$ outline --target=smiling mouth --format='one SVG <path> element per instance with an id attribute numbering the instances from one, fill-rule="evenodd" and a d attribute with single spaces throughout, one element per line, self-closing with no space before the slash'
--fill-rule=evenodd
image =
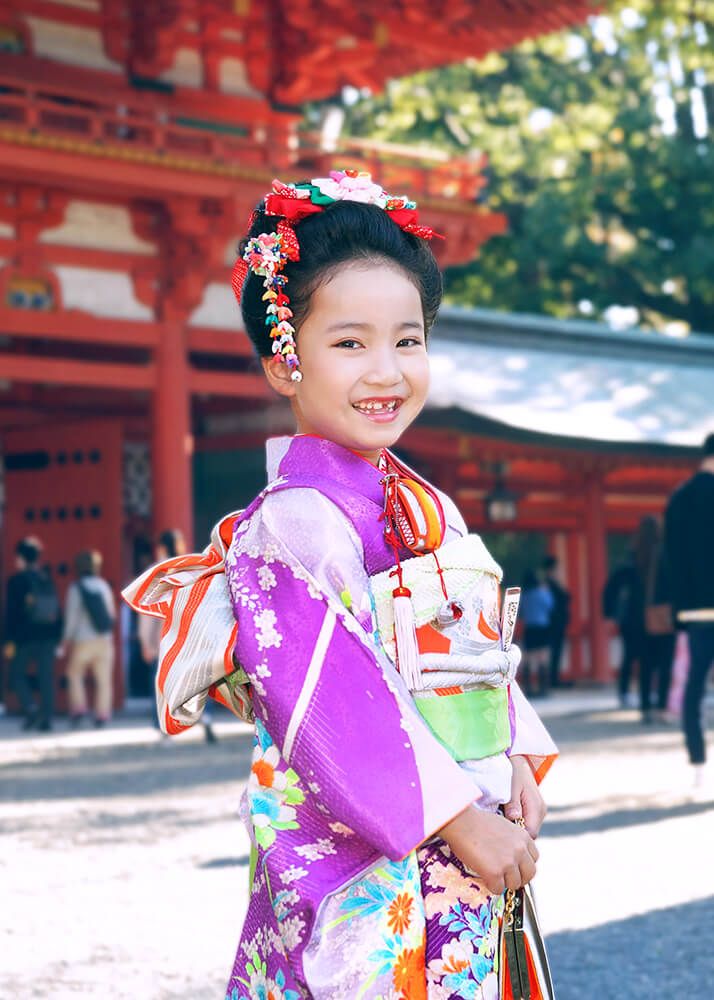
<path id="1" fill-rule="evenodd" d="M 392 399 L 374 400 L 365 400 L 351 405 L 359 412 L 367 414 L 385 414 L 394 413 L 402 404 L 403 400 L 399 398 L 390 398 Z"/>

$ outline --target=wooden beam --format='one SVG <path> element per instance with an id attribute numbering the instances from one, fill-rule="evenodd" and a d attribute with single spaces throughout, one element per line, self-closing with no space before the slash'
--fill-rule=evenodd
<path id="1" fill-rule="evenodd" d="M 254 352 L 251 342 L 244 330 L 222 330 L 189 326 L 187 331 L 188 345 L 189 352 L 232 356 L 237 357 L 251 357 Z"/>
<path id="2" fill-rule="evenodd" d="M 248 203 L 257 201 L 270 188 L 272 170 L 261 167 L 237 169 L 225 174 L 211 172 L 209 165 L 195 162 L 188 158 L 163 157 L 163 164 L 151 162 L 152 154 L 130 149 L 122 150 L 122 155 L 107 155 L 102 147 L 70 140 L 51 140 L 41 136 L 25 138 L 19 134 L 10 141 L 4 140 L 0 129 L 0 175 L 14 182 L 20 176 L 30 183 L 58 186 L 73 192 L 78 191 L 85 198 L 95 195 L 108 195 L 115 197 L 119 193 L 134 197 L 165 197 L 169 195 L 195 196 L 199 185 L 203 197 L 235 200 L 237 196 Z"/>
<path id="3" fill-rule="evenodd" d="M 661 475 L 664 467 L 682 470 L 682 480 L 695 468 L 689 456 L 633 454 L 632 446 L 623 444 L 620 452 L 597 451 L 598 442 L 593 442 L 593 450 L 583 448 L 581 442 L 573 442 L 572 447 L 509 440 L 505 438 L 493 438 L 483 434 L 417 425 L 406 431 L 400 442 L 401 447 L 419 457 L 443 461 L 472 462 L 518 462 L 542 461 L 558 463 L 579 476 L 596 474 L 608 480 L 619 471 L 625 472 L 634 468 L 645 470 L 652 469 L 654 475 Z"/>
<path id="4" fill-rule="evenodd" d="M 153 388 L 155 380 L 154 365 L 137 365 L 82 361 L 43 357 L 0 354 L 0 377 L 13 382 L 37 383 L 53 385 L 101 387 L 108 389 L 121 389 L 147 390 Z"/>
<path id="5" fill-rule="evenodd" d="M 141 268 L 143 272 L 151 271 L 158 272 L 161 266 L 158 251 L 154 253 L 141 253 L 134 251 L 125 251 L 105 249 L 98 247 L 72 246 L 58 243 L 37 241 L 32 246 L 32 257 L 48 266 L 64 266 L 127 272 L 135 268 Z M 0 237 L 0 258 L 13 259 L 24 249 L 20 240 L 9 237 Z"/>
<path id="6" fill-rule="evenodd" d="M 267 383 L 263 375 L 243 373 L 232 373 L 192 369 L 189 378 L 189 386 L 192 394 L 199 394 L 260 399 L 269 398 L 271 394 Z"/>
<path id="7" fill-rule="evenodd" d="M 160 332 L 160 324 L 149 321 L 123 320 L 98 317 L 78 310 L 38 311 L 0 307 L 0 331 L 3 335 L 81 342 L 109 344 L 138 347 L 155 348 Z"/>

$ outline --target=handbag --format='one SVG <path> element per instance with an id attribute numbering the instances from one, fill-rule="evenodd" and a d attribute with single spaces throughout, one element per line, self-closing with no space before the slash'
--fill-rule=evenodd
<path id="1" fill-rule="evenodd" d="M 650 635 L 668 635 L 674 633 L 674 621 L 672 605 L 664 603 L 650 605 L 645 608 L 645 632 Z"/>
<path id="2" fill-rule="evenodd" d="M 504 912 L 501 922 L 499 944 L 499 1000 L 555 1000 L 555 994 L 543 937 L 539 927 L 533 895 L 529 885 L 516 890 L 506 890 Z M 523 819 L 515 821 L 524 826 Z"/>
<path id="3" fill-rule="evenodd" d="M 499 945 L 499 995 L 502 1000 L 554 1000 L 555 996 L 546 950 L 538 922 L 531 890 L 527 886 L 514 891 L 507 891 Z"/>

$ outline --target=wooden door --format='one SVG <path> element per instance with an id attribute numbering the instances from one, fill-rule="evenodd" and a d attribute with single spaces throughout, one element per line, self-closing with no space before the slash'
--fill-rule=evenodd
<path id="1" fill-rule="evenodd" d="M 63 602 L 68 585 L 72 581 L 74 556 L 83 549 L 96 549 L 103 555 L 103 574 L 112 586 L 119 606 L 118 592 L 122 583 L 122 428 L 117 421 L 88 420 L 84 423 L 49 426 L 5 432 L 2 436 L 6 507 L 3 528 L 3 595 L 7 576 L 15 570 L 15 546 L 20 539 L 29 535 L 38 536 L 44 547 L 44 559 L 52 574 Z M 56 710 L 63 711 L 66 705 L 63 681 L 64 662 L 56 661 Z M 123 703 L 123 675 L 120 658 L 117 654 L 114 676 L 115 707 Z M 17 704 L 6 683 L 6 704 L 15 711 Z"/>

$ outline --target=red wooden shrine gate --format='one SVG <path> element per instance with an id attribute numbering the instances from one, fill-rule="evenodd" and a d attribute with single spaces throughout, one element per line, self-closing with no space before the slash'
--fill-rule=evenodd
<path id="1" fill-rule="evenodd" d="M 122 582 L 122 431 L 119 422 L 101 421 L 7 432 L 3 434 L 6 502 L 6 516 L 3 534 L 3 576 L 5 580 L 15 569 L 15 546 L 22 537 L 34 534 L 43 542 L 45 561 L 51 572 L 63 602 L 68 585 L 72 581 L 74 556 L 82 549 L 97 549 L 104 558 L 103 574 L 111 584 L 119 607 L 118 593 Z M 55 666 L 55 705 L 57 710 L 64 711 L 66 702 L 63 683 L 64 661 L 57 660 Z M 113 680 L 115 705 L 122 704 L 124 687 L 120 658 L 117 654 Z M 5 682 L 9 710 L 16 710 L 17 702 Z M 119 628 L 115 630 L 118 655 Z"/>

